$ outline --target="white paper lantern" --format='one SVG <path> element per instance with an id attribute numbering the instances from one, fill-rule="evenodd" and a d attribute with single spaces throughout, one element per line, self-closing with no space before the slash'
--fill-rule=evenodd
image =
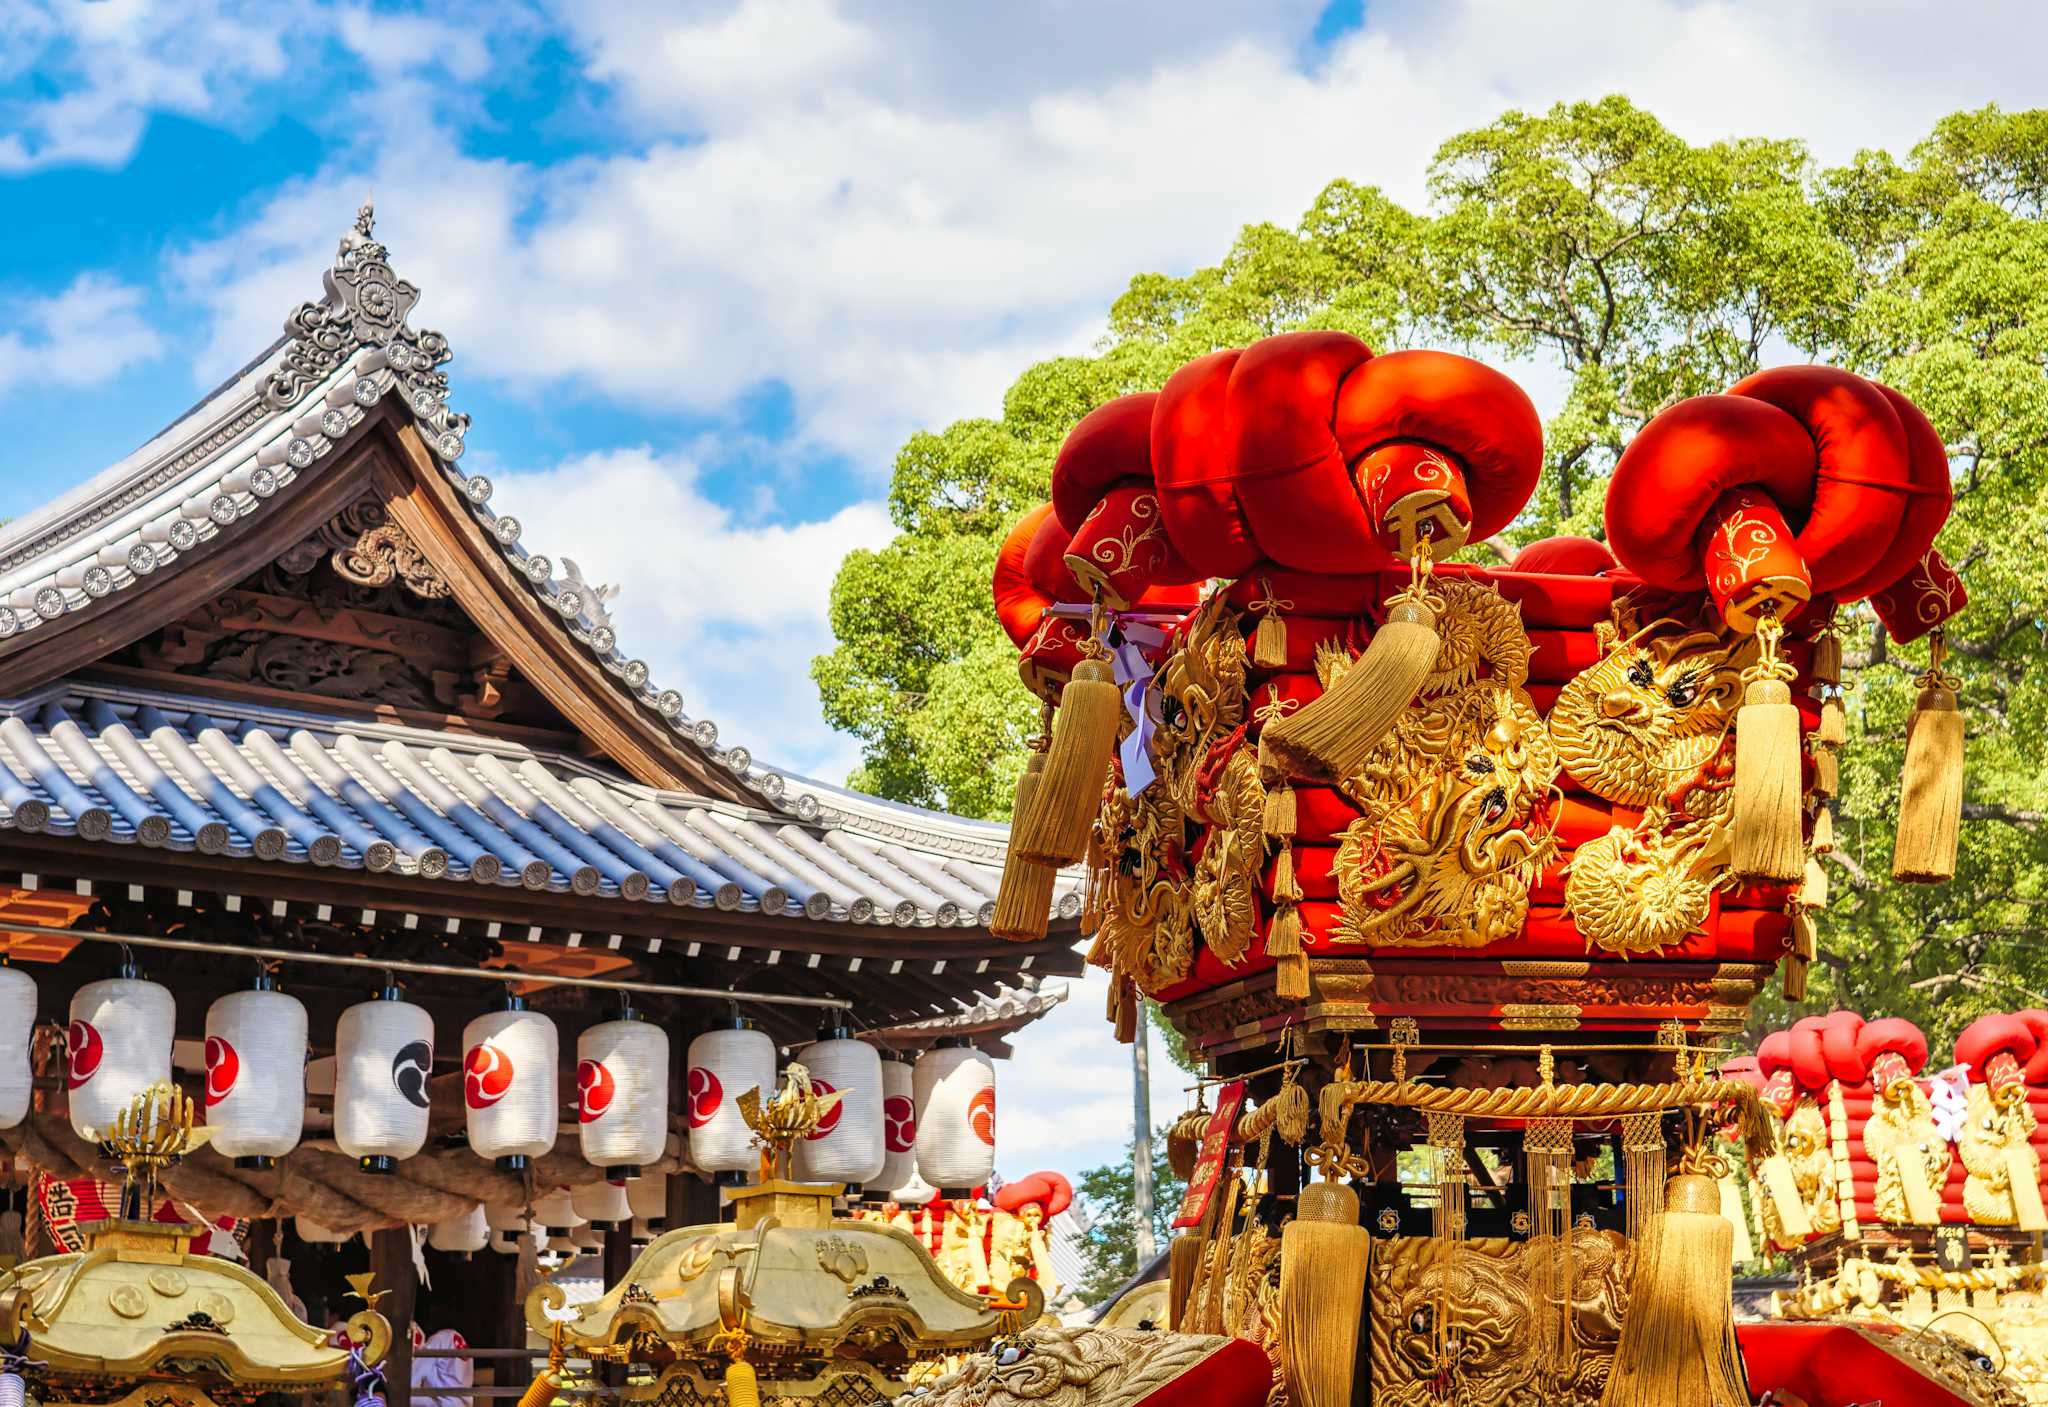
<path id="1" fill-rule="evenodd" d="M 165 987 L 127 974 L 118 978 L 94 982 L 79 989 L 71 1002 L 67 1044 L 71 1123 L 80 1136 L 95 1142 L 144 1089 L 170 1079 L 175 1019 L 175 1001 Z"/>
<path id="2" fill-rule="evenodd" d="M 725 1183 L 758 1166 L 759 1158 L 753 1136 L 738 1108 L 738 1099 L 750 1089 L 759 1089 L 764 1103 L 775 1091 L 776 1050 L 771 1038 L 737 1018 L 731 1025 L 696 1036 L 688 1049 L 687 1114 L 691 1159 L 701 1170 L 728 1175 L 719 1179 Z"/>
<path id="3" fill-rule="evenodd" d="M 433 1223 L 428 1230 L 427 1243 L 431 1248 L 446 1252 L 466 1254 L 483 1249 L 489 1241 L 490 1231 L 483 1206 L 478 1204 L 465 1214 Z"/>
<path id="4" fill-rule="evenodd" d="M 17 968 L 0 966 L 0 1128 L 16 1127 L 28 1113 L 32 1098 L 33 1074 L 30 1051 L 38 1003 L 37 988 L 31 976 Z"/>
<path id="5" fill-rule="evenodd" d="M 489 1204 L 484 1207 L 485 1222 L 490 1234 L 489 1241 L 491 1249 L 516 1255 L 522 1238 L 533 1238 L 534 1229 L 523 1207 L 509 1204 Z"/>
<path id="6" fill-rule="evenodd" d="M 871 1190 L 885 1193 L 893 1200 L 893 1190 L 910 1182 L 916 1175 L 916 1154 L 915 1139 L 917 1127 L 915 1091 L 911 1064 L 902 1058 L 892 1056 L 884 1059 L 882 1065 L 884 1164 L 880 1174 L 870 1181 Z"/>
<path id="7" fill-rule="evenodd" d="M 903 1207 L 922 1207 L 930 1203 L 938 1191 L 913 1170 L 906 1181 L 890 1189 L 887 1200 L 898 1204 Z"/>
<path id="8" fill-rule="evenodd" d="M 294 1229 L 300 1241 L 309 1244 L 341 1244 L 350 1239 L 353 1233 L 339 1232 L 313 1221 L 304 1216 L 296 1216 L 294 1220 Z"/>
<path id="9" fill-rule="evenodd" d="M 584 1158 L 616 1179 L 634 1177 L 641 1166 L 658 1160 L 666 1149 L 669 1083 L 669 1039 L 662 1027 L 630 1013 L 583 1031 L 578 1041 L 579 1134 Z"/>
<path id="10" fill-rule="evenodd" d="M 534 1199 L 532 1222 L 538 1227 L 544 1228 L 552 1235 L 564 1233 L 582 1223 L 583 1218 L 575 1211 L 571 1191 L 565 1187 L 558 1187 Z"/>
<path id="11" fill-rule="evenodd" d="M 307 1055 L 307 1012 L 298 999 L 281 992 L 265 976 L 255 989 L 230 993 L 211 1004 L 206 1017 L 206 1123 L 214 1129 L 211 1147 L 246 1168 L 265 1168 L 297 1146 L 302 1130 L 305 1100 L 304 1077 Z"/>
<path id="12" fill-rule="evenodd" d="M 553 1149 L 559 1120 L 558 1033 L 552 1020 L 511 997 L 506 1007 L 474 1018 L 464 1029 L 464 1086 L 469 1144 L 474 1152 L 508 1170 L 523 1170 L 527 1161 Z"/>
<path id="13" fill-rule="evenodd" d="M 577 1216 L 585 1222 L 608 1228 L 630 1221 L 633 1215 L 628 1198 L 625 1181 L 600 1180 L 580 1185 L 571 1192 L 571 1204 Z"/>
<path id="14" fill-rule="evenodd" d="M 912 1070 L 917 1122 L 915 1143 L 919 1175 L 950 1197 L 963 1196 L 987 1182 L 995 1167 L 995 1096 L 993 1063 L 982 1052 L 954 1038 L 920 1056 Z"/>
<path id="15" fill-rule="evenodd" d="M 628 1181 L 626 1187 L 628 1205 L 635 1219 L 657 1227 L 664 1224 L 667 1212 L 668 1174 L 643 1174 Z"/>
<path id="16" fill-rule="evenodd" d="M 797 1144 L 795 1160 L 798 1177 L 807 1181 L 845 1184 L 854 1196 L 862 1185 L 881 1176 L 885 1162 L 883 1115 L 883 1064 L 879 1052 L 871 1045 L 853 1038 L 849 1029 L 835 1028 L 797 1055 L 822 1092 L 839 1092 L 843 1096 L 838 1105 L 824 1116 L 817 1131 Z"/>
<path id="17" fill-rule="evenodd" d="M 335 1078 L 335 1143 L 345 1155 L 357 1158 L 365 1171 L 390 1173 L 398 1161 L 415 1155 L 424 1145 L 428 1131 L 429 1109 L 428 1082 L 433 1062 L 433 1021 L 427 1010 L 403 1000 L 400 988 L 389 987 L 375 999 L 347 1008 L 337 1023 Z"/>
<path id="18" fill-rule="evenodd" d="M 604 1239 L 597 1230 L 586 1224 L 572 1230 L 568 1239 L 575 1250 L 580 1253 L 600 1253 L 604 1247 Z"/>

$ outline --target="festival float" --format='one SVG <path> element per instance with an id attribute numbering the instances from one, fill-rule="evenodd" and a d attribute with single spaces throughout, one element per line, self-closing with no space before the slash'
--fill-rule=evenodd
<path id="1" fill-rule="evenodd" d="M 1843 716 L 1842 629 L 1865 602 L 1896 645 L 1925 652 L 1900 795 L 1895 880 L 1938 884 L 1952 874 L 1961 795 L 1962 728 L 1940 629 L 1965 597 L 1934 545 L 1951 500 L 1945 447 L 1920 410 L 1890 387 L 1827 366 L 1778 367 L 1664 409 L 1625 447 L 1607 489 L 1604 538 L 1502 543 L 1536 488 L 1544 456 L 1537 412 L 1511 380 L 1468 358 L 1424 349 L 1377 356 L 1351 335 L 1288 333 L 1188 362 L 1159 391 L 1111 400 L 1080 421 L 1056 458 L 1049 501 L 1015 525 L 995 565 L 994 598 L 1045 720 L 1022 780 L 994 931 L 1019 942 L 1041 939 L 1045 896 L 1076 866 L 1089 876 L 1082 926 L 1112 983 L 1108 1017 L 1127 1038 L 1151 998 L 1209 1070 L 1203 1102 L 1172 1130 L 1190 1188 L 1168 1258 L 1167 1343 L 1257 1345 L 1270 1378 L 1127 1382 L 1104 1373 L 1124 1356 L 1049 1327 L 933 1388 L 933 1403 L 1290 1401 L 1302 1407 L 1444 1403 L 1630 1406 L 2016 1401 L 2009 1377 L 1940 1321 L 1903 1335 L 1845 1317 L 1814 1352 L 1807 1325 L 1734 1323 L 1730 1287 L 1739 1169 L 1780 1167 L 1799 1136 L 1753 1079 L 1721 1068 L 1767 982 L 1802 999 L 1826 883 Z"/>
<path id="2" fill-rule="evenodd" d="M 1793 1264 L 1797 1284 L 1773 1296 L 1772 1313 L 1814 1337 L 1841 1331 L 1838 1320 L 1899 1338 L 1937 1328 L 2007 1375 L 2030 1404 L 2048 1403 L 2048 1270 L 2041 1258 L 2048 1147 L 2048 1011 L 2030 1010 L 1981 1016 L 1958 1035 L 1948 1061 L 1936 1067 L 1925 1035 L 1911 1022 L 1841 1011 L 1804 1018 L 1722 1069 L 1756 1084 L 1778 1133 L 1779 1154 L 1763 1163 L 1735 1162 L 1748 1184 L 1738 1234 Z"/>
<path id="3" fill-rule="evenodd" d="M 704 1305 L 663 1269 L 716 1227 L 719 1272 L 744 1262 L 752 1357 L 773 1401 L 880 1402 L 1035 1306 L 1046 1277 L 1050 1184 L 1028 1206 L 996 1178 L 994 1061 L 1078 971 L 1079 875 L 1046 886 L 1039 940 L 994 935 L 1005 829 L 878 801 L 770 767 L 628 652 L 617 591 L 545 551 L 464 459 L 472 423 L 452 402 L 447 339 L 412 322 L 421 291 L 397 273 L 366 206 L 342 239 L 319 296 L 288 312 L 283 337 L 134 454 L 0 533 L 0 1329 L 42 1402 L 228 1403 L 347 1384 L 345 1356 L 302 1331 L 349 1315 L 365 1274 L 393 1332 L 378 1394 L 395 1407 L 467 1349 L 482 1392 L 616 1396 L 633 1365 L 592 1341 L 535 1379 L 527 1304 L 537 1279 L 641 1285 L 661 1308 L 650 1323 L 701 1356 Z M 107 1138 L 141 1094 L 172 1087 L 192 1108 L 191 1135 L 130 1205 Z M 822 1116 L 763 1185 L 761 1111 L 800 1069 Z M 890 1217 L 930 1219 L 941 1191 L 939 1256 L 981 1267 L 947 1278 Z M 771 1263 L 798 1221 L 851 1253 L 790 1268 Z M 840 1340 L 806 1306 L 864 1288 Z M 171 1350 L 209 1374 L 168 1384 L 156 1361 Z M 714 1401 L 727 1392 L 723 1370 L 690 1380 Z"/>

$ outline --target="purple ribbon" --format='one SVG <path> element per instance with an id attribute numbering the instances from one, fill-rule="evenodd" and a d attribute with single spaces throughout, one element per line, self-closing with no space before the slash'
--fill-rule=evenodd
<path id="1" fill-rule="evenodd" d="M 1113 633 L 1121 639 L 1111 656 L 1114 677 L 1134 726 L 1119 747 L 1127 792 L 1136 798 L 1157 779 L 1149 747 L 1159 722 L 1158 699 L 1152 688 L 1156 667 L 1147 652 L 1156 652 L 1167 640 L 1162 625 L 1180 619 L 1176 613 L 1150 612 L 1108 612 L 1105 617 Z M 1089 618 L 1093 607 L 1078 604 L 1057 604 L 1048 608 L 1048 614 Z"/>

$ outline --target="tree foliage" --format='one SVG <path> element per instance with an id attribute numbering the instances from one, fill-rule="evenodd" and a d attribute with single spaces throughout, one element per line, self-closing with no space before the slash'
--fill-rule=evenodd
<path id="1" fill-rule="evenodd" d="M 987 596 L 988 565 L 1006 525 L 1045 495 L 1052 455 L 1079 415 L 1112 396 L 1155 386 L 1189 357 L 1295 327 L 1343 327 L 1379 348 L 1453 346 L 1539 378 L 1562 375 L 1542 483 L 1509 543 L 1566 531 L 1599 534 L 1605 478 L 1621 448 L 1656 410 L 1681 397 L 1720 390 L 1761 365 L 1817 358 L 1883 379 L 1919 402 L 1952 447 L 1958 502 L 1941 544 L 1968 584 L 1971 606 L 1948 630 L 1969 727 L 1969 775 L 1959 875 L 1942 889 L 1899 887 L 1887 877 L 1906 715 L 1929 647 L 1888 648 L 1866 610 L 1852 614 L 1850 740 L 1844 754 L 1842 822 L 1814 998 L 1920 1018 L 1939 1043 L 1979 1010 L 2047 1002 L 2048 966 L 2036 917 L 2048 907 L 2048 691 L 2048 552 L 2048 111 L 1956 113 L 1904 157 L 1866 151 L 1841 168 L 1819 169 L 1799 142 L 1758 138 L 1693 145 L 1621 97 L 1505 116 L 1443 144 L 1428 170 L 1428 207 L 1411 212 L 1373 188 L 1333 180 L 1294 228 L 1249 225 L 1218 264 L 1181 276 L 1141 273 L 1113 304 L 1096 355 L 1043 362 L 1018 378 L 997 421 L 968 421 L 913 438 L 899 457 L 890 502 L 901 535 L 885 550 L 850 556 L 833 592 L 836 649 L 813 666 L 831 719 L 866 744 L 859 786 L 984 817 L 1004 815 L 1037 710 L 1018 682 Z"/>
<path id="2" fill-rule="evenodd" d="M 1137 1274 L 1135 1195 L 1132 1158 L 1127 1155 L 1121 1163 L 1096 1167 L 1083 1173 L 1077 1190 L 1092 1223 L 1080 1247 L 1087 1271 L 1075 1290 L 1088 1305 L 1102 1302 Z M 1185 1191 L 1185 1184 L 1174 1176 L 1165 1155 L 1166 1131 L 1163 1125 L 1152 1140 L 1154 1159 L 1154 1208 L 1152 1223 L 1155 1247 L 1164 1249 L 1173 1234 L 1170 1224 Z"/>

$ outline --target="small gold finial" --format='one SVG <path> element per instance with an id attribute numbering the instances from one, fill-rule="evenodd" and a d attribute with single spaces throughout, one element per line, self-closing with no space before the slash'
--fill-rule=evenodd
<path id="1" fill-rule="evenodd" d="M 744 1121 L 755 1134 L 755 1143 L 762 1151 L 762 1178 L 789 1177 L 794 1144 L 816 1132 L 826 1117 L 844 1099 L 844 1091 L 818 1093 L 805 1066 L 793 1061 L 785 1069 L 786 1084 L 765 1104 L 758 1086 L 740 1095 L 737 1102 Z"/>

